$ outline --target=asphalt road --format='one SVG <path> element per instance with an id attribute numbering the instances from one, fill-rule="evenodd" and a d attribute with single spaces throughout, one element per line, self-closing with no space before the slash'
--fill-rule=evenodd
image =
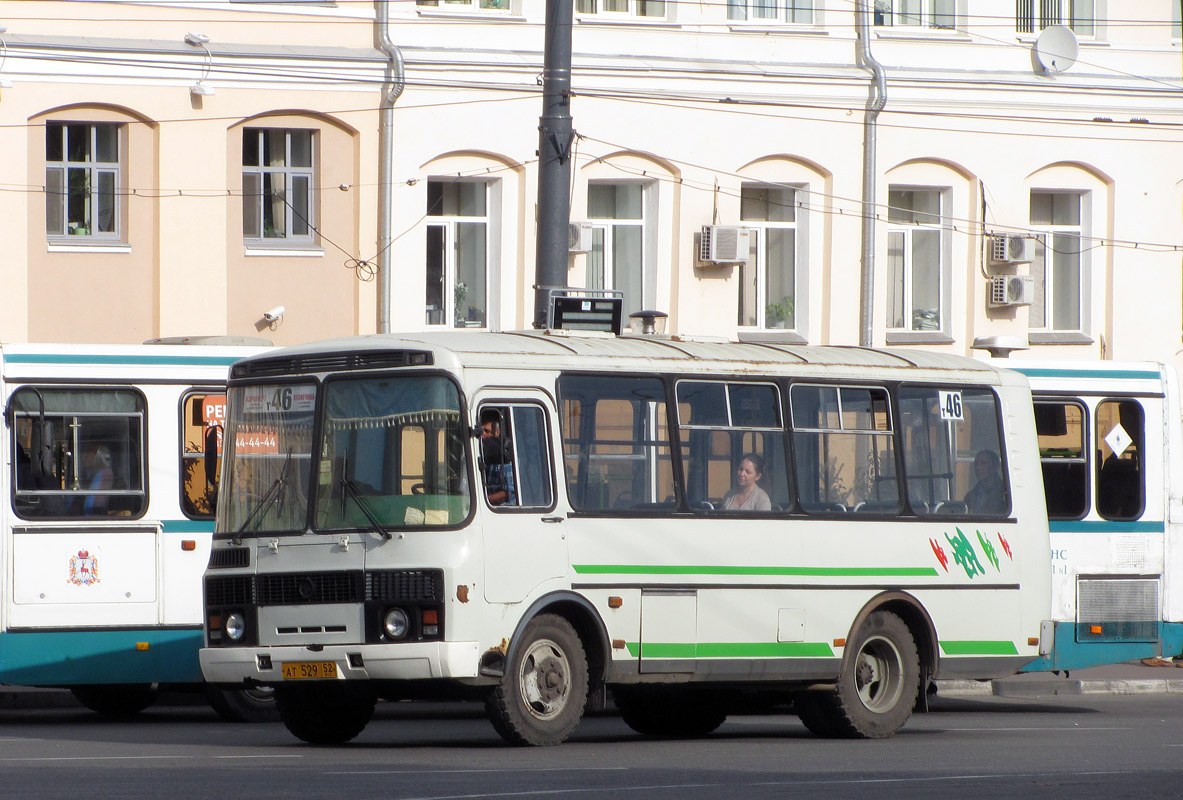
<path id="1" fill-rule="evenodd" d="M 1183 693 L 1025 697 L 967 696 L 937 698 L 931 713 L 915 716 L 898 736 L 884 741 L 830 741 L 813 738 L 792 715 L 732 717 L 717 733 L 703 739 L 655 740 L 634 735 L 615 715 L 586 718 L 569 742 L 554 748 L 526 749 L 504 747 L 476 706 L 386 704 L 356 742 L 340 747 L 313 747 L 296 742 L 280 724 L 250 725 L 226 723 L 202 706 L 157 706 L 130 722 L 110 723 L 78 708 L 0 709 L 0 797 L 23 800 L 54 798 L 252 798 L 388 798 L 394 800 L 492 797 L 516 799 L 611 800 L 618 798 L 958 798 L 1109 798 L 1176 793 L 1183 781 Z"/>

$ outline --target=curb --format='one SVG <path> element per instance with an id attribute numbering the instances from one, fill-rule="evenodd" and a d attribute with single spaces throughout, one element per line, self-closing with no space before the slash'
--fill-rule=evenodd
<path id="1" fill-rule="evenodd" d="M 952 680 L 946 681 L 936 681 L 938 696 L 991 696 L 1014 697 L 1064 696 L 1096 694 L 1133 695 L 1183 693 L 1183 679 L 1140 679 L 1076 680 L 1056 678 L 1052 679 L 1003 679 L 991 681 Z"/>

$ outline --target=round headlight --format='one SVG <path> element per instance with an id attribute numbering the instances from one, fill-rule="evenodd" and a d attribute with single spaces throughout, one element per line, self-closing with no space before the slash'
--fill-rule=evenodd
<path id="1" fill-rule="evenodd" d="M 393 639 L 400 639 L 406 636 L 409 626 L 409 620 L 406 612 L 399 608 L 392 608 L 386 614 L 384 620 L 384 628 L 387 635 Z"/>
<path id="2" fill-rule="evenodd" d="M 245 620 L 242 614 L 237 612 L 233 612 L 227 616 L 225 624 L 225 633 L 230 640 L 237 641 L 242 639 L 246 630 Z"/>

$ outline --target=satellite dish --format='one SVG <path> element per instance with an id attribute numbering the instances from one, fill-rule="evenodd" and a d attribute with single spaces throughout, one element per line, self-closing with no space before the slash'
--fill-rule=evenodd
<path id="1" fill-rule="evenodd" d="M 1043 29 L 1033 47 L 1033 57 L 1040 70 L 1054 74 L 1062 73 L 1072 67 L 1076 61 L 1079 48 L 1075 34 L 1068 26 L 1056 25 Z"/>

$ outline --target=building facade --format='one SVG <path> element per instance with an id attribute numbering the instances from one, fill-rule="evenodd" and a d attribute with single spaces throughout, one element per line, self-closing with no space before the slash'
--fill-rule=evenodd
<path id="1" fill-rule="evenodd" d="M 969 353 L 982 336 L 1024 344 L 1038 357 L 1178 360 L 1183 328 L 1183 47 L 1178 0 L 1121 4 L 1097 0 L 875 0 L 860 43 L 855 0 L 575 0 L 573 38 L 570 286 L 622 291 L 626 313 L 651 308 L 669 313 L 668 330 L 677 334 L 818 344 L 860 342 L 864 216 L 871 214 L 872 343 Z M 529 327 L 533 317 L 538 129 L 545 8 L 544 0 L 430 0 L 310 2 L 41 0 L 0 3 L 0 224 L 10 245 L 0 263 L 0 341 L 126 342 L 189 334 L 264 335 L 281 344 L 377 330 L 380 289 L 389 288 L 390 329 Z M 385 95 L 394 96 L 390 247 L 379 254 L 379 110 Z M 866 111 L 874 96 L 871 63 L 881 64 L 886 103 L 876 117 Z M 385 11 L 398 59 L 376 47 L 379 11 Z M 874 116 L 874 169 L 864 169 L 865 133 Z M 702 247 L 705 225 L 716 248 Z"/>

